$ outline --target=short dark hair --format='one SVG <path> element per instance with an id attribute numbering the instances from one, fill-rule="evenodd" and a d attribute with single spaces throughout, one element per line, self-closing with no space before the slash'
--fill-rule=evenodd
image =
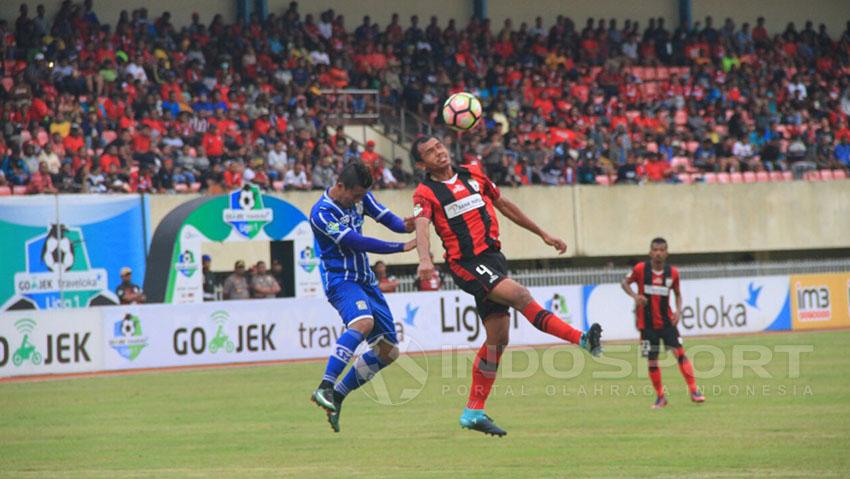
<path id="1" fill-rule="evenodd" d="M 338 182 L 348 189 L 352 189 L 359 186 L 368 190 L 373 184 L 373 179 L 370 171 L 361 161 L 353 161 L 352 162 L 344 166 L 338 177 Z"/>
<path id="2" fill-rule="evenodd" d="M 667 240 L 662 237 L 655 237 L 651 242 L 650 246 L 654 245 L 655 244 L 664 244 L 666 247 L 667 245 Z"/>
<path id="3" fill-rule="evenodd" d="M 424 135 L 416 139 L 411 143 L 410 154 L 413 168 L 415 169 L 418 162 L 423 161 L 422 157 L 419 151 L 419 146 L 428 141 L 432 139 L 436 139 L 436 137 L 432 135 Z"/>

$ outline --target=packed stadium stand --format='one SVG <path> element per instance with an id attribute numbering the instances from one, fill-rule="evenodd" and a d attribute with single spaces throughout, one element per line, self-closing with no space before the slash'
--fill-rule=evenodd
<path id="1" fill-rule="evenodd" d="M 347 162 L 358 158 L 369 165 L 382 188 L 404 187 L 415 181 L 405 159 L 381 158 L 370 144 L 360 145 L 342 132 L 338 113 L 407 111 L 426 119 L 460 151 L 464 162 L 480 162 L 497 184 L 516 186 L 530 184 L 707 183 L 845 179 L 850 169 L 850 21 L 845 32 L 827 32 L 825 26 L 789 24 L 784 31 L 769 35 L 762 19 L 695 22 L 690 30 L 669 28 L 660 17 L 646 25 L 599 18 L 580 25 L 561 15 L 549 29 L 540 17 L 533 23 L 493 25 L 473 18 L 466 24 L 445 19 L 394 18 L 388 25 L 378 25 L 366 16 L 354 27 L 333 11 L 305 12 L 294 1 L 287 10 L 226 25 L 219 15 L 205 26 L 196 14 L 189 25 L 174 25 L 168 12 L 155 17 L 143 7 L 122 13 L 119 19 L 99 19 L 88 0 L 83 3 L 64 2 L 57 15 L 46 19 L 43 7 L 21 6 L 19 17 L 0 21 L 0 119 L 0 195 L 61 192 L 219 192 L 249 181 L 269 189 L 323 189 L 333 184 L 336 172 Z M 467 90 L 483 100 L 486 126 L 459 137 L 439 127 L 439 106 L 450 93 Z M 339 95 L 337 89 L 377 90 L 376 97 Z"/>

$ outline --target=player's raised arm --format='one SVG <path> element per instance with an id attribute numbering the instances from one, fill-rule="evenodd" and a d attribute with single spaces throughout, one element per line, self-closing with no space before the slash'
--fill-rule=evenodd
<path id="1" fill-rule="evenodd" d="M 364 212 L 376 221 L 391 230 L 397 233 L 408 233 L 413 231 L 414 227 L 412 218 L 403 219 L 396 215 L 388 208 L 377 201 L 371 192 L 367 192 L 363 200 Z"/>
<path id="2" fill-rule="evenodd" d="M 499 196 L 494 202 L 494 206 L 506 217 L 516 224 L 537 235 L 548 245 L 553 247 L 557 250 L 559 254 L 564 254 L 567 249 L 566 243 L 561 239 L 553 236 L 549 234 L 541 228 L 530 218 L 514 203 L 503 196 Z"/>
<path id="3" fill-rule="evenodd" d="M 389 242 L 374 238 L 361 235 L 356 230 L 345 224 L 330 211 L 320 211 L 311 218 L 314 228 L 332 240 L 337 244 L 355 251 L 367 252 L 381 254 L 389 254 L 412 250 L 416 244 L 414 239 L 404 243 L 398 242 Z"/>

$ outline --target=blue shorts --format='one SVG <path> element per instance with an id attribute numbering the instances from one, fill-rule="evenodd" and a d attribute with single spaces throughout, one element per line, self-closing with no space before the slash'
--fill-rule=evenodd
<path id="1" fill-rule="evenodd" d="M 381 338 L 393 344 L 398 344 L 394 321 L 389 307 L 382 293 L 377 285 L 366 285 L 350 281 L 340 281 L 326 291 L 328 300 L 339 313 L 346 327 L 357 321 L 367 317 L 372 317 L 374 321 L 373 329 L 367 336 L 367 342 L 372 345 Z"/>

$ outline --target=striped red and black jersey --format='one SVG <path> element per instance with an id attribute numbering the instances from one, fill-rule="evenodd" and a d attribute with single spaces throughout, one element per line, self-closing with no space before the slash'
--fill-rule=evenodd
<path id="1" fill-rule="evenodd" d="M 414 206 L 414 216 L 428 218 L 434 223 L 436 232 L 441 239 L 445 250 L 445 260 L 471 259 L 487 249 L 500 250 L 498 221 L 493 203 L 500 198 L 500 191 L 477 165 L 468 165 L 463 167 L 455 167 L 456 174 L 449 181 L 436 181 L 428 177 L 415 189 L 413 198 Z"/>
<path id="2" fill-rule="evenodd" d="M 679 273 L 676 267 L 666 265 L 662 271 L 654 271 L 649 260 L 637 264 L 626 279 L 629 284 L 638 283 L 638 293 L 647 297 L 647 304 L 643 307 L 636 307 L 636 318 L 638 330 L 649 329 L 662 329 L 668 326 L 672 326 L 670 319 L 672 315 L 672 310 L 670 306 L 670 292 L 674 291 L 677 297 L 680 293 L 679 286 Z M 651 317 L 651 321 L 646 320 Z"/>

